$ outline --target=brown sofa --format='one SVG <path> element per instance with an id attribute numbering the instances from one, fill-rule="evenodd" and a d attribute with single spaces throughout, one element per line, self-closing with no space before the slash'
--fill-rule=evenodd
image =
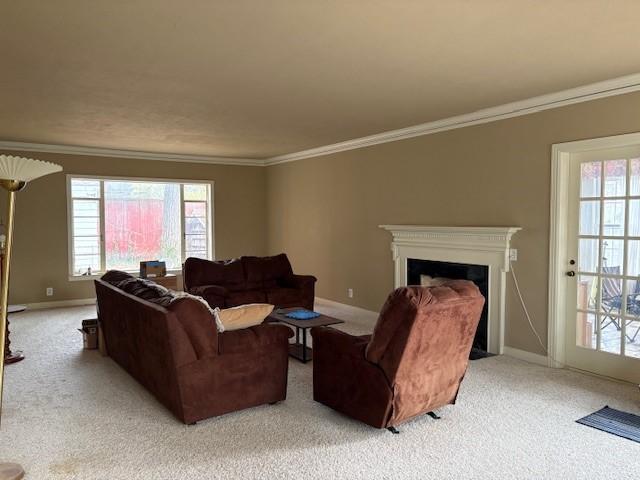
<path id="1" fill-rule="evenodd" d="M 244 256 L 238 259 L 219 261 L 210 261 L 197 258 L 189 258 L 184 262 L 183 273 L 184 289 L 190 293 L 203 297 L 211 307 L 226 308 L 249 303 L 270 303 L 279 308 L 290 307 L 303 307 L 313 311 L 316 278 L 309 275 L 295 275 L 285 253 L 269 257 Z"/>
<path id="2" fill-rule="evenodd" d="M 288 340 L 293 333 L 283 325 L 265 324 L 241 330 L 218 333 L 213 316 L 205 303 L 193 298 L 178 298 L 175 293 L 141 279 L 134 279 L 124 272 L 109 272 L 101 279 L 95 281 L 100 323 L 105 338 L 108 354 L 182 421 L 188 424 L 210 417 L 262 404 L 278 402 L 286 398 L 288 363 Z"/>
<path id="3" fill-rule="evenodd" d="M 314 351 L 313 374 L 313 391 L 314 399 L 336 410 L 377 428 L 388 428 L 396 433 L 395 426 L 445 405 L 454 403 L 467 367 L 469 354 L 484 302 L 484 298 L 473 283 L 465 280 L 455 280 L 438 287 L 403 287 L 392 292 L 384 305 L 372 335 L 364 336 L 352 336 L 329 327 L 318 327 L 311 330 Z"/>

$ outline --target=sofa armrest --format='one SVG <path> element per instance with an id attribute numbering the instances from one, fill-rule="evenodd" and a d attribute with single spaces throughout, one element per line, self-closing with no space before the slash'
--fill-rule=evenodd
<path id="1" fill-rule="evenodd" d="M 225 308 L 226 305 L 225 300 L 229 293 L 227 289 L 221 286 L 215 285 L 206 285 L 202 286 L 192 287 L 189 291 L 190 294 L 199 296 L 205 299 L 211 308 Z"/>
<path id="2" fill-rule="evenodd" d="M 347 355 L 365 359 L 365 351 L 370 339 L 370 335 L 364 336 L 354 336 L 330 327 L 315 327 L 311 329 L 311 333 L 313 340 L 313 347 L 315 351 L 322 350 L 327 350 L 336 354 Z"/>
<path id="3" fill-rule="evenodd" d="M 189 292 L 194 295 L 203 296 L 203 297 L 207 294 L 215 295 L 219 296 L 224 297 L 228 295 L 228 290 L 224 287 L 217 285 L 206 285 L 202 286 L 192 287 Z"/>
<path id="4" fill-rule="evenodd" d="M 218 348 L 218 333 L 215 324 L 214 317 L 203 303 L 189 298 L 183 298 L 177 300 L 166 308 L 175 314 L 184 331 L 187 335 L 198 358 L 202 358 L 216 355 Z"/>
<path id="5" fill-rule="evenodd" d="M 299 275 L 293 274 L 286 277 L 282 278 L 280 283 L 285 287 L 289 288 L 293 288 L 302 289 L 308 287 L 313 287 L 317 280 L 316 276 L 308 275 Z"/>

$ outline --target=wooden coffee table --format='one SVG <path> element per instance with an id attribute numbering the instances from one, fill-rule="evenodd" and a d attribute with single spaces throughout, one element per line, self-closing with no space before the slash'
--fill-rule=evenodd
<path id="1" fill-rule="evenodd" d="M 276 309 L 267 317 L 267 321 L 284 323 L 295 327 L 296 331 L 296 342 L 289 345 L 289 355 L 305 363 L 312 359 L 312 348 L 307 346 L 307 330 L 314 327 L 326 326 L 344 323 L 344 321 L 328 316 L 324 315 L 308 320 L 303 320 L 293 319 L 285 316 L 286 313 L 300 309 L 300 307 L 295 308 Z"/>

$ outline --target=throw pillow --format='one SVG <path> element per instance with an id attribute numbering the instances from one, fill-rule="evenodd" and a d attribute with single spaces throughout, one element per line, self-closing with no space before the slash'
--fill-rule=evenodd
<path id="1" fill-rule="evenodd" d="M 249 304 L 225 309 L 214 308 L 214 315 L 218 332 L 231 331 L 246 328 L 261 324 L 264 320 L 274 309 L 274 305 L 268 304 Z"/>

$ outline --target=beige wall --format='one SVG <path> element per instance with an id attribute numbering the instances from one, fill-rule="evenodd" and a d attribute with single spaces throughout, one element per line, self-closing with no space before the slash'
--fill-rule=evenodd
<path id="1" fill-rule="evenodd" d="M 247 254 L 266 254 L 266 241 L 265 172 L 263 168 L 96 157 L 49 154 L 30 152 L 1 152 L 55 162 L 63 166 L 65 172 L 38 179 L 17 195 L 15 247 L 11 273 L 10 303 L 30 303 L 89 298 L 95 295 L 92 281 L 68 281 L 66 174 L 76 174 L 206 180 L 214 181 L 215 235 L 215 250 L 217 258 L 226 258 Z M 4 218 L 5 196 L 0 194 L 1 207 L 0 216 Z M 54 287 L 54 297 L 45 296 L 46 287 Z"/>
<path id="2" fill-rule="evenodd" d="M 319 279 L 317 290 L 319 296 L 377 311 L 394 284 L 389 234 L 379 229 L 378 224 L 393 223 L 441 225 L 517 225 L 525 229 L 514 237 L 514 246 L 519 249 L 518 271 L 521 285 L 537 329 L 546 340 L 550 167 L 550 150 L 553 143 L 640 131 L 640 92 L 591 102 L 497 122 L 265 168 L 180 163 L 83 156 L 27 153 L 23 155 L 59 163 L 66 171 L 34 181 L 18 196 L 15 243 L 10 302 L 29 303 L 88 298 L 94 296 L 91 282 L 68 282 L 66 191 L 65 173 L 209 180 L 215 181 L 215 238 L 217 259 L 243 255 L 288 252 L 297 272 L 315 274 Z M 509 283 L 507 311 L 506 345 L 541 353 Z M 45 297 L 45 287 L 54 287 L 54 297 Z M 354 288 L 354 299 L 347 298 L 347 288 Z M 4 196 L 0 196 L 1 214 L 4 218 Z"/>
<path id="3" fill-rule="evenodd" d="M 286 251 L 290 256 L 296 272 L 318 275 L 317 292 L 319 296 L 377 311 L 393 286 L 393 266 L 390 249 L 391 234 L 378 228 L 378 224 L 414 224 L 468 226 L 519 226 L 525 229 L 514 237 L 514 246 L 520 250 L 516 266 L 522 289 L 537 329 L 546 340 L 551 144 L 561 142 L 640 131 L 640 94 L 636 93 L 570 106 L 526 116 L 271 167 L 267 169 L 269 220 L 268 246 L 271 253 Z M 528 326 L 509 278 L 506 334 L 506 345 L 543 354 Z M 354 299 L 347 298 L 347 288 L 354 288 Z"/>

